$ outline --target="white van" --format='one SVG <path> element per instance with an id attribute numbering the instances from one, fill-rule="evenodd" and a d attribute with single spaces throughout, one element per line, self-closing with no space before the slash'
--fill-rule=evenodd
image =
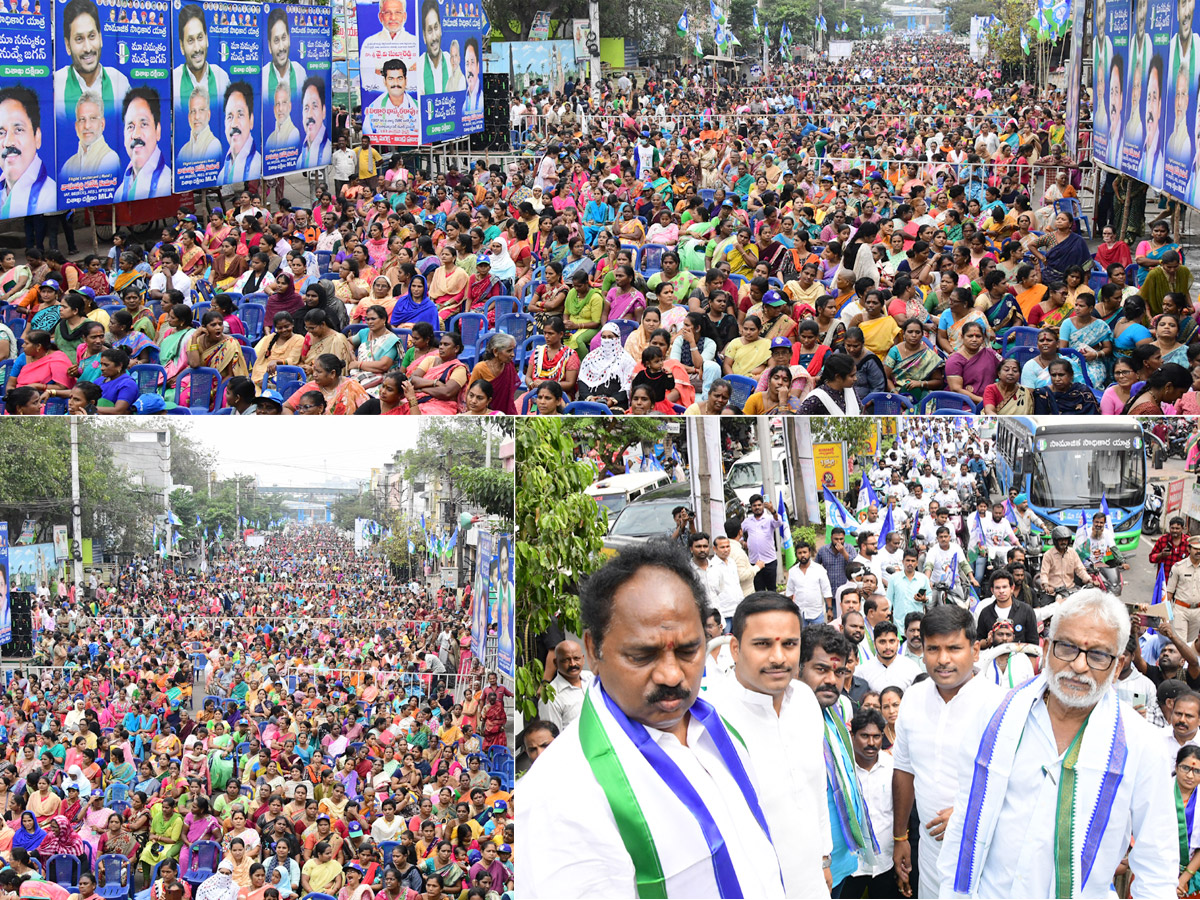
<path id="1" fill-rule="evenodd" d="M 726 476 L 726 484 L 734 491 L 741 502 L 748 506 L 751 495 L 763 493 L 763 474 L 759 450 L 754 450 L 739 459 L 732 464 Z M 789 506 L 791 501 L 789 465 L 784 447 L 773 447 L 770 452 L 772 457 L 775 497 L 765 498 L 773 504 L 778 503 L 778 494 L 781 490 Z"/>
<path id="2" fill-rule="evenodd" d="M 618 513 L 628 504 L 645 493 L 672 483 L 670 477 L 663 471 L 618 474 L 603 479 L 585 489 L 585 493 L 595 499 L 598 504 L 609 509 L 609 523 L 613 521 Z"/>

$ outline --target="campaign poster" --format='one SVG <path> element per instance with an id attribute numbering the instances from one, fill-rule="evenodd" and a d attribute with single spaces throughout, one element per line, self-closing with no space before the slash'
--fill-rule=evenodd
<path id="1" fill-rule="evenodd" d="M 486 532 L 480 532 L 478 536 L 476 582 L 472 597 L 471 616 L 471 653 L 483 662 L 487 659 L 485 655 L 490 598 L 493 587 L 491 583 L 491 568 L 493 545 L 493 536 Z"/>
<path id="2" fill-rule="evenodd" d="M 1164 130 L 1167 136 L 1165 147 L 1162 189 L 1167 193 L 1194 206 L 1200 206 L 1200 120 L 1200 97 L 1200 37 L 1196 33 L 1195 10 L 1197 0 L 1179 0 L 1177 19 L 1169 47 L 1166 86 L 1166 113 L 1164 119 Z"/>
<path id="3" fill-rule="evenodd" d="M 415 86 L 420 96 L 422 143 L 429 143 L 459 138 L 482 131 L 484 110 L 482 83 L 482 5 L 472 0 L 420 0 L 418 30 L 419 56 L 416 63 Z"/>
<path id="4" fill-rule="evenodd" d="M 263 4 L 264 16 L 260 119 L 262 123 L 263 145 L 263 176 L 270 177 L 327 166 L 332 160 L 332 72 L 331 11 L 327 8 L 287 4 Z"/>
<path id="5" fill-rule="evenodd" d="M 1165 137 L 1163 122 L 1167 64 L 1175 8 L 1179 0 L 1136 0 L 1134 26 L 1130 42 L 1130 68 L 1125 141 L 1122 153 L 1122 171 L 1156 188 L 1162 187 Z"/>
<path id="6" fill-rule="evenodd" d="M 1155 6 L 1156 0 L 1132 0 L 1132 18 L 1129 36 L 1123 105 L 1124 125 L 1118 167 L 1124 174 L 1141 179 L 1143 157 L 1149 155 L 1146 143 L 1150 136 L 1150 124 L 1147 120 L 1147 89 L 1152 59 L 1154 55 L 1152 37 L 1150 29 L 1151 9 Z"/>
<path id="7" fill-rule="evenodd" d="M 497 644 L 497 666 L 500 672 L 510 677 L 515 677 L 514 667 L 515 649 L 515 589 L 514 566 L 511 535 L 500 535 L 497 553 L 497 570 L 499 581 Z"/>
<path id="8" fill-rule="evenodd" d="M 66 209 L 167 196 L 173 192 L 171 143 L 169 10 L 167 0 L 145 0 L 133 4 L 109 0 L 57 0 L 56 8 L 56 69 L 54 77 L 55 132 L 58 166 L 59 208 Z"/>
<path id="9" fill-rule="evenodd" d="M 1093 47 L 1095 115 L 1093 137 L 1093 159 L 1099 164 L 1114 170 L 1120 170 L 1126 106 L 1125 99 L 1131 20 L 1130 0 L 1097 0 L 1096 11 L 1097 30 Z"/>
<path id="10" fill-rule="evenodd" d="M 520 92 L 532 88 L 537 78 L 552 92 L 562 92 L 567 81 L 581 82 L 581 72 L 587 55 L 577 56 L 577 49 L 574 40 L 556 40 L 542 42 L 532 41 L 492 44 L 492 54 L 499 54 L 502 60 L 508 60 L 511 51 L 511 67 L 514 91 Z M 582 38 L 586 43 L 586 32 Z"/>
<path id="11" fill-rule="evenodd" d="M 390 146 L 415 146 L 420 144 L 420 112 L 417 86 L 413 75 L 419 54 L 416 30 L 416 0 L 360 0 L 357 6 L 358 50 L 363 122 L 363 133 L 376 144 Z"/>
<path id="12" fill-rule="evenodd" d="M 9 557 L 8 523 L 0 520 L 0 645 L 11 643 L 11 603 L 8 577 Z"/>
<path id="13" fill-rule="evenodd" d="M 3 182 L 0 186 L 0 218 L 7 219 L 51 212 L 57 208 L 55 139 L 53 121 L 53 57 L 49 0 L 21 0 L 19 13 L 16 0 L 9 4 L 0 2 L 0 163 L 3 169 Z"/>
<path id="14" fill-rule="evenodd" d="M 1066 111 L 1065 124 L 1067 151 L 1072 158 L 1076 157 L 1078 150 L 1080 99 L 1082 87 L 1082 78 L 1085 4 L 1080 0 L 1072 4 L 1070 13 L 1072 17 L 1071 34 L 1071 55 L 1067 66 Z"/>
<path id="15" fill-rule="evenodd" d="M 245 182 L 261 177 L 262 163 L 257 96 L 263 69 L 259 4 L 174 0 L 171 32 L 177 48 L 173 73 L 175 172 L 175 190 L 181 192 Z"/>

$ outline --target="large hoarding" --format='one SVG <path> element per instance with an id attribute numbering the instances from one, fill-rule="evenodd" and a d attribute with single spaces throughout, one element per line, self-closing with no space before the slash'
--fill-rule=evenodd
<path id="1" fill-rule="evenodd" d="M 329 10 L 310 6 L 277 3 L 264 5 L 265 24 L 263 34 L 260 117 L 263 140 L 263 176 L 270 177 L 326 166 L 331 163 L 332 149 L 331 14 Z"/>

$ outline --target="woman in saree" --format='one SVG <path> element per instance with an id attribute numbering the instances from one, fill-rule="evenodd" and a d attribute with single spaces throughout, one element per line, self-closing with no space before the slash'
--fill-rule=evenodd
<path id="1" fill-rule="evenodd" d="M 1098 402 L 1090 389 L 1086 386 L 1075 382 L 1075 371 L 1070 361 L 1059 358 L 1049 364 L 1049 387 L 1034 389 L 1034 415 L 1096 415 L 1100 412 Z"/>
<path id="2" fill-rule="evenodd" d="M 1049 365 L 1057 359 L 1061 359 L 1058 353 L 1059 347 L 1058 328 L 1047 327 L 1040 330 L 1036 340 L 1038 353 L 1027 361 L 1022 367 L 1021 384 L 1026 387 L 1037 389 L 1049 387 L 1050 383 Z"/>
<path id="3" fill-rule="evenodd" d="M 129 358 L 123 348 L 105 348 L 100 355 L 100 377 L 94 382 L 101 388 L 102 394 L 97 403 L 97 413 L 103 415 L 125 415 L 133 413 L 133 405 L 137 400 L 139 389 L 137 381 L 128 374 Z"/>
<path id="4" fill-rule="evenodd" d="M 858 326 L 863 332 L 867 347 L 873 353 L 881 358 L 885 357 L 900 337 L 901 331 L 895 320 L 887 312 L 884 307 L 881 293 L 877 290 L 868 290 L 861 299 L 862 313 L 851 318 L 850 327 Z"/>
<path id="5" fill-rule="evenodd" d="M 86 326 L 91 322 L 86 317 L 87 299 L 85 295 L 75 292 L 69 292 L 62 297 L 58 321 L 53 328 L 53 338 L 55 345 L 73 361 L 77 355 L 77 347 L 83 343 Z"/>
<path id="6" fill-rule="evenodd" d="M 985 333 L 982 323 L 974 322 L 963 327 L 962 346 L 946 359 L 946 375 L 947 389 L 964 396 L 977 405 L 982 402 L 984 389 L 994 382 L 1000 358 L 999 354 L 985 343 Z"/>
<path id="7" fill-rule="evenodd" d="M 358 381 L 341 375 L 346 363 L 338 356 L 330 352 L 318 355 L 313 364 L 311 380 L 298 389 L 285 404 L 288 409 L 295 413 L 303 395 L 311 391 L 318 391 L 326 400 L 325 415 L 352 415 L 369 398 L 366 390 Z"/>
<path id="8" fill-rule="evenodd" d="M 918 404 L 929 391 L 942 389 L 944 378 L 944 364 L 939 354 L 925 343 L 923 325 L 919 319 L 911 318 L 905 321 L 901 331 L 901 341 L 887 350 L 884 360 L 884 369 L 892 389 L 907 396 Z"/>
<path id="9" fill-rule="evenodd" d="M 37 850 L 37 856 L 45 862 L 55 855 L 60 854 L 77 857 L 86 865 L 87 859 L 85 843 L 73 829 L 66 815 L 59 814 L 50 819 L 46 831 L 46 837 L 41 842 Z"/>
<path id="10" fill-rule="evenodd" d="M 1062 281 L 1054 281 L 1047 284 L 1047 289 L 1041 301 L 1033 307 L 1027 319 L 1028 324 L 1032 327 L 1047 327 L 1058 328 L 1073 312 L 1073 307 L 1068 298 L 1067 285 Z"/>
<path id="11" fill-rule="evenodd" d="M 134 834 L 125 827 L 125 821 L 121 814 L 116 812 L 111 812 L 108 817 L 105 829 L 98 839 L 96 858 L 108 853 L 121 855 L 132 861 L 135 857 L 139 846 Z"/>
<path id="12" fill-rule="evenodd" d="M 357 332 L 350 340 L 356 351 L 356 359 L 348 365 L 348 376 L 365 385 L 377 382 L 380 376 L 395 366 L 401 354 L 401 341 L 388 329 L 388 314 L 386 308 L 380 305 L 373 305 L 368 308 L 364 317 L 367 328 Z"/>
<path id="13" fill-rule="evenodd" d="M 638 320 L 646 305 L 645 295 L 635 287 L 635 271 L 631 265 L 619 264 L 613 269 L 614 284 L 607 292 L 605 299 L 608 306 L 608 313 L 605 320 L 618 319 Z"/>
<path id="14" fill-rule="evenodd" d="M 357 303 L 349 318 L 352 323 L 363 323 L 366 312 L 369 308 L 377 305 L 383 307 L 389 316 L 395 300 L 391 291 L 392 287 L 387 277 L 383 275 L 376 275 L 371 284 L 371 292 Z"/>
<path id="15" fill-rule="evenodd" d="M 486 254 L 479 254 L 476 258 L 476 272 L 469 277 L 467 292 L 468 301 L 467 306 L 468 311 L 483 313 L 487 310 L 487 302 L 490 298 L 502 295 L 502 286 L 500 280 L 492 275 L 491 268 L 492 262 L 490 257 Z M 487 324 L 489 328 L 494 327 L 495 323 L 495 307 L 489 312 Z"/>
<path id="16" fill-rule="evenodd" d="M 1145 326 L 1146 306 L 1141 295 L 1133 294 L 1123 302 L 1121 316 L 1112 327 L 1114 338 L 1114 347 L 1116 358 L 1130 358 L 1136 347 L 1150 343 L 1154 338 L 1154 334 Z"/>
<path id="17" fill-rule="evenodd" d="M 179 858 L 181 866 L 185 872 L 189 867 L 191 847 L 198 842 L 209 840 L 220 843 L 224 832 L 219 819 L 211 813 L 210 802 L 206 796 L 196 796 L 191 801 L 191 808 L 183 820 L 183 844 Z"/>
<path id="18" fill-rule="evenodd" d="M 1142 386 L 1129 400 L 1122 411 L 1123 415 L 1153 416 L 1158 417 L 1166 414 L 1165 406 L 1175 404 L 1192 386 L 1192 376 L 1186 368 L 1175 364 L 1166 364 L 1151 372 Z"/>
<path id="19" fill-rule="evenodd" d="M 250 376 L 260 391 L 267 376 L 273 375 L 279 365 L 294 366 L 299 365 L 304 343 L 304 335 L 295 332 L 293 315 L 287 312 L 279 312 L 274 316 L 273 323 L 274 330 L 262 337 L 255 348 L 256 360 Z"/>
<path id="20" fill-rule="evenodd" d="M 651 225 L 646 234 L 646 243 L 658 244 L 674 248 L 679 238 L 679 225 L 675 222 L 672 212 L 664 207 L 659 213 L 655 222 Z"/>
<path id="21" fill-rule="evenodd" d="M 211 279 L 214 287 L 217 291 L 230 291 L 246 272 L 247 266 L 247 258 L 238 253 L 238 244 L 237 239 L 231 236 L 226 236 L 213 251 Z"/>
<path id="22" fill-rule="evenodd" d="M 433 272 L 428 284 L 430 297 L 438 308 L 439 319 L 444 323 L 462 310 L 467 291 L 469 277 L 456 263 L 456 254 L 451 247 L 444 247 L 439 255 L 441 263 Z"/>
<path id="23" fill-rule="evenodd" d="M 1169 292 L 1162 297 L 1162 312 L 1175 315 L 1179 323 L 1177 339 L 1181 344 L 1191 344 L 1197 339 L 1197 325 L 1194 314 L 1194 309 L 1187 294 L 1180 292 Z M 1151 323 L 1152 329 L 1157 323 L 1157 317 Z"/>
<path id="24" fill-rule="evenodd" d="M 184 304 L 177 304 L 167 309 L 167 320 L 159 347 L 159 362 L 166 370 L 168 387 L 173 386 L 180 371 L 188 367 L 186 349 L 195 332 L 192 309 Z"/>
<path id="25" fill-rule="evenodd" d="M 194 234 L 188 230 L 184 230 L 179 236 L 179 248 L 180 270 L 185 274 L 194 279 L 202 277 L 208 267 L 208 259 L 204 249 L 198 246 Z"/>
<path id="26" fill-rule="evenodd" d="M 1197 828 L 1196 806 L 1197 786 L 1200 782 L 1200 746 L 1190 743 L 1178 748 L 1174 758 L 1174 802 L 1177 822 L 1179 871 L 1177 893 L 1178 897 L 1193 897 L 1200 893 L 1200 877 L 1196 874 L 1200 869 L 1200 832 Z"/>
<path id="27" fill-rule="evenodd" d="M 1095 296 L 1089 293 L 1079 295 L 1076 301 L 1074 315 L 1064 321 L 1059 328 L 1060 347 L 1078 350 L 1085 359 L 1088 376 L 1093 385 L 1099 386 L 1108 384 L 1114 351 L 1112 331 L 1104 320 L 1095 316 Z M 1186 362 L 1186 347 L 1184 347 L 1184 358 Z"/>
<path id="28" fill-rule="evenodd" d="M 28 265 L 18 265 L 13 250 L 0 252 L 0 303 L 11 303 L 25 294 L 32 283 L 32 273 Z"/>
<path id="29" fill-rule="evenodd" d="M 564 343 L 567 331 L 563 322 L 559 317 L 553 317 L 541 328 L 546 343 L 536 347 L 530 355 L 526 377 L 526 384 L 537 384 L 549 380 L 559 383 L 565 392 L 573 396 L 581 365 L 579 358 L 575 351 Z"/>
<path id="30" fill-rule="evenodd" d="M 550 320 L 556 318 L 561 319 L 566 296 L 569 289 L 562 279 L 563 265 L 553 261 L 546 266 L 544 275 L 545 281 L 534 288 L 533 296 L 527 307 L 527 311 L 534 316 L 535 329 L 543 329 Z"/>
<path id="31" fill-rule="evenodd" d="M 137 268 L 139 259 L 137 255 L 129 251 L 124 251 L 118 257 L 118 270 L 112 280 L 112 292 L 121 296 L 126 289 L 131 287 L 140 292 L 146 290 L 148 283 L 148 275 Z"/>
<path id="32" fill-rule="evenodd" d="M 635 207 L 629 203 L 623 203 L 618 213 L 618 220 L 615 226 L 615 232 L 618 239 L 623 243 L 632 244 L 639 247 L 644 243 L 646 234 L 645 227 L 637 217 Z"/>
<path id="33" fill-rule="evenodd" d="M 1177 339 L 1179 324 L 1179 318 L 1172 313 L 1163 313 L 1156 318 L 1154 331 L 1156 339 L 1151 343 L 1160 349 L 1163 364 L 1172 363 L 1180 365 L 1186 368 L 1188 364 L 1188 345 L 1180 343 Z"/>
<path id="34" fill-rule="evenodd" d="M 608 320 L 607 303 L 599 290 L 591 286 L 587 273 L 580 268 L 573 273 L 571 280 L 572 286 L 568 293 L 564 303 L 564 324 L 572 334 L 569 343 L 581 360 L 585 358 L 590 349 L 591 339 L 597 335 L 600 327 Z"/>
<path id="35" fill-rule="evenodd" d="M 1020 384 L 1021 370 L 1018 361 L 1013 357 L 1001 361 L 994 383 L 984 388 L 983 397 L 983 412 L 988 415 L 1026 415 L 1032 413 L 1034 406 L 1034 390 Z"/>
<path id="36" fill-rule="evenodd" d="M 271 293 L 276 290 L 275 279 L 270 270 L 270 256 L 264 252 L 255 252 L 249 256 L 248 265 L 244 272 L 236 281 L 232 290 L 243 295 L 254 293 Z M 220 288 L 225 290 L 229 288 Z"/>
<path id="37" fill-rule="evenodd" d="M 446 332 L 441 336 L 436 356 L 428 355 L 415 367 L 410 375 L 414 387 L 418 390 L 423 415 L 446 415 L 455 414 L 459 411 L 461 397 L 470 375 L 467 367 L 458 357 L 463 348 L 461 337 L 455 332 Z"/>
<path id="38" fill-rule="evenodd" d="M 204 367 L 215 369 L 222 380 L 237 375 L 245 376 L 249 374 L 241 346 L 233 337 L 224 334 L 224 320 L 219 310 L 211 309 L 203 314 L 200 328 L 194 332 L 187 346 L 187 355 L 188 365 L 193 368 Z"/>
<path id="39" fill-rule="evenodd" d="M 178 870 L 176 861 L 181 851 L 184 820 L 177 810 L 175 797 L 168 795 L 158 804 L 151 808 L 148 840 L 140 855 L 143 871 L 143 883 L 149 883 L 151 870 L 158 862 L 165 862 L 159 871 L 160 877 L 169 871 L 177 876 Z"/>
<path id="40" fill-rule="evenodd" d="M 215 255 L 217 250 L 232 233 L 232 226 L 226 222 L 221 207 L 215 207 L 210 214 L 209 221 L 205 229 L 202 245 L 206 251 Z"/>
<path id="41" fill-rule="evenodd" d="M 1104 391 L 1100 401 L 1101 413 L 1105 415 L 1119 415 L 1132 397 L 1132 390 L 1137 380 L 1137 373 L 1132 362 L 1123 358 L 1117 358 L 1113 365 L 1113 382 Z"/>
<path id="42" fill-rule="evenodd" d="M 1181 250 L 1180 245 L 1174 241 L 1170 233 L 1170 225 L 1167 219 L 1160 219 L 1150 225 L 1150 238 L 1139 243 L 1134 254 L 1134 260 L 1138 265 L 1136 276 L 1136 284 L 1141 285 L 1145 280 L 1151 269 L 1160 266 L 1164 255 L 1173 250 L 1177 252 Z"/>
<path id="43" fill-rule="evenodd" d="M 26 332 L 24 337 L 26 362 L 15 379 L 10 376 L 10 385 L 31 387 L 42 393 L 54 389 L 65 390 L 69 385 L 70 377 L 67 373 L 73 363 L 64 352 L 55 348 L 50 334 L 44 331 Z"/>
<path id="44" fill-rule="evenodd" d="M 1053 228 L 1031 243 L 1030 251 L 1042 266 L 1042 280 L 1047 283 L 1063 280 L 1069 267 L 1079 265 L 1085 273 L 1091 268 L 1093 261 L 1090 250 L 1085 239 L 1075 231 L 1075 219 L 1070 213 L 1060 212 L 1054 216 Z"/>
<path id="45" fill-rule="evenodd" d="M 513 285 L 517 277 L 517 267 L 509 252 L 508 245 L 501 236 L 490 240 L 487 251 L 490 256 L 490 272 L 493 277 L 509 285 Z"/>
<path id="46" fill-rule="evenodd" d="M 519 378 L 518 373 L 513 363 L 516 349 L 516 338 L 508 334 L 498 333 L 489 338 L 484 352 L 479 361 L 471 372 L 468 381 L 468 386 L 479 380 L 489 382 L 492 388 L 492 396 L 490 408 L 506 415 L 516 415 L 515 396 Z"/>
<path id="47" fill-rule="evenodd" d="M 988 327 L 986 315 L 973 305 L 973 296 L 970 288 L 956 287 L 951 291 L 949 308 L 942 313 L 938 321 L 937 340 L 938 347 L 948 356 L 962 347 L 962 328 L 970 322 L 979 322 L 986 330 Z"/>

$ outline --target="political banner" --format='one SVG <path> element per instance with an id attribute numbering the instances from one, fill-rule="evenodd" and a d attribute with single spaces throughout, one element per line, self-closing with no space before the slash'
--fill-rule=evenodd
<path id="1" fill-rule="evenodd" d="M 812 450 L 815 472 L 821 486 L 835 492 L 846 491 L 848 484 L 848 469 L 844 442 L 831 442 L 829 443 L 812 443 Z"/>
<path id="2" fill-rule="evenodd" d="M 1125 122 L 1120 161 L 1121 172 L 1153 186 L 1160 187 L 1162 183 L 1162 167 L 1165 136 L 1162 129 L 1164 75 L 1173 19 L 1172 9 L 1178 0 L 1134 0 L 1134 10 L 1127 57 L 1128 67 L 1125 97 Z"/>
<path id="3" fill-rule="evenodd" d="M 422 144 L 455 139 L 483 131 L 482 49 L 482 5 L 474 0 L 420 0 L 418 34 L 419 53 L 413 80 L 420 97 Z"/>
<path id="4" fill-rule="evenodd" d="M 55 525 L 53 529 L 53 541 L 55 552 L 55 558 L 60 561 L 69 558 L 69 550 L 68 529 L 66 525 Z"/>
<path id="5" fill-rule="evenodd" d="M 1094 99 L 1095 114 L 1093 120 L 1093 158 L 1095 162 L 1112 170 L 1120 170 L 1122 142 L 1126 112 L 1125 96 L 1131 20 L 1130 0 L 1097 0 L 1095 19 L 1096 24 L 1093 49 Z"/>
<path id="6" fill-rule="evenodd" d="M 336 25 L 339 32 L 332 37 L 332 51 L 334 60 L 356 59 L 358 55 L 358 32 L 355 0 L 337 0 L 334 4 L 336 12 Z"/>
<path id="7" fill-rule="evenodd" d="M 471 616 L 471 653 L 481 661 L 487 660 L 485 655 L 490 601 L 492 588 L 491 579 L 491 564 L 493 548 L 493 536 L 486 532 L 480 532 L 478 536 L 476 579 L 472 597 Z"/>
<path id="8" fill-rule="evenodd" d="M 276 3 L 262 5 L 266 23 L 263 33 L 260 121 L 263 135 L 263 176 L 270 177 L 328 166 L 332 157 L 332 74 L 331 13 L 327 8 Z"/>
<path id="9" fill-rule="evenodd" d="M 1084 31 L 1086 6 L 1083 0 L 1074 0 L 1070 13 L 1072 17 L 1071 34 L 1071 54 L 1067 66 L 1067 91 L 1065 126 L 1067 150 L 1072 159 L 1077 157 L 1079 133 L 1079 116 L 1081 103 Z"/>
<path id="10" fill-rule="evenodd" d="M 572 41 L 575 60 L 586 60 L 591 57 L 586 47 L 587 37 L 590 32 L 590 21 L 587 19 L 572 19 Z"/>
<path id="11" fill-rule="evenodd" d="M 171 134 L 169 9 L 166 0 L 118 6 L 114 0 L 59 0 L 54 88 L 56 142 L 59 176 L 59 209 L 64 209 L 169 196 L 173 192 Z"/>
<path id="12" fill-rule="evenodd" d="M 418 88 L 413 76 L 419 55 L 416 28 L 416 0 L 360 0 L 357 6 L 358 47 L 363 125 L 363 133 L 376 144 L 390 146 L 415 146 L 421 143 Z"/>
<path id="13" fill-rule="evenodd" d="M 548 39 L 550 30 L 551 20 L 551 16 L 550 12 L 545 10 L 536 12 L 530 28 L 529 37 L 530 40 L 541 41 Z"/>
<path id="14" fill-rule="evenodd" d="M 1196 0 L 1179 0 L 1176 20 L 1167 56 L 1165 133 L 1167 137 L 1165 144 L 1162 187 L 1163 191 L 1188 204 L 1200 208 L 1200 97 L 1200 37 L 1196 32 L 1195 16 Z"/>
<path id="15" fill-rule="evenodd" d="M 4 180 L 0 187 L 0 220 L 54 211 L 57 205 L 55 138 L 53 120 L 53 55 L 49 0 L 35 0 L 34 4 L 24 3 L 22 12 L 0 12 L 0 154 Z"/>
<path id="16" fill-rule="evenodd" d="M 576 44 L 573 40 L 531 41 L 492 44 L 492 54 L 498 54 L 501 60 L 508 60 L 511 51 L 511 69 L 514 91 L 519 92 L 532 88 L 536 79 L 541 79 L 544 86 L 552 92 L 561 93 L 567 81 L 581 82 L 582 65 L 587 58 L 586 45 L 581 56 L 577 51 Z M 586 31 L 581 38 L 586 43 Z M 508 68 L 502 65 L 501 70 L 507 72 Z"/>
<path id="17" fill-rule="evenodd" d="M 53 543 L 40 543 L 21 546 L 9 545 L 7 556 L 10 589 L 34 592 L 42 583 L 48 586 L 58 577 Z"/>
<path id="18" fill-rule="evenodd" d="M 255 4 L 174 0 L 171 32 L 176 43 L 172 81 L 173 93 L 175 168 L 175 190 L 180 192 L 250 181 L 262 176 L 262 163 L 257 96 L 264 67 L 259 6 Z"/>
<path id="19" fill-rule="evenodd" d="M 8 577 L 9 561 L 8 523 L 0 520 L 0 645 L 11 643 L 11 601 Z"/>
<path id="20" fill-rule="evenodd" d="M 515 587 L 514 564 L 511 535 L 500 535 L 497 552 L 499 585 L 497 642 L 498 640 L 497 667 L 501 673 L 510 677 L 515 677 Z"/>

